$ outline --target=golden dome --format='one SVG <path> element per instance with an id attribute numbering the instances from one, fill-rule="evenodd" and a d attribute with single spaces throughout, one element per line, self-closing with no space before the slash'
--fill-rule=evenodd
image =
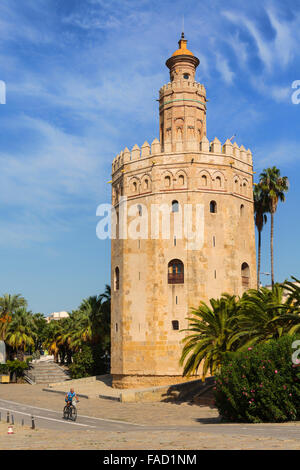
<path id="1" fill-rule="evenodd" d="M 187 55 L 194 56 L 194 54 L 190 51 L 187 49 L 186 44 L 187 46 L 187 41 L 184 37 L 184 36 L 183 32 L 180 40 L 179 43 L 179 49 L 175 51 L 172 55 L 173 56 L 183 55 Z"/>

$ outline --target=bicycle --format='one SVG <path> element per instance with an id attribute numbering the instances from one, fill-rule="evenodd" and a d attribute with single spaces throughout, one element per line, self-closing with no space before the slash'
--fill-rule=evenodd
<path id="1" fill-rule="evenodd" d="M 75 406 L 73 404 L 67 403 L 64 408 L 63 411 L 63 419 L 69 419 L 75 422 L 77 418 L 77 410 Z"/>

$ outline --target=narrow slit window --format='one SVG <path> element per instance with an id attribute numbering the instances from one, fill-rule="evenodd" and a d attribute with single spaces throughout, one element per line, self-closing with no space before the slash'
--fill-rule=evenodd
<path id="1" fill-rule="evenodd" d="M 115 270 L 115 291 L 119 290 L 120 282 L 120 272 L 118 267 L 116 267 Z"/>

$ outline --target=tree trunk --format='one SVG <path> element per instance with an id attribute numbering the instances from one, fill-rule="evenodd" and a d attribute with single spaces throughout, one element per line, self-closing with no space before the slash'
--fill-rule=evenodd
<path id="1" fill-rule="evenodd" d="M 272 284 L 272 288 L 274 285 L 274 257 L 273 248 L 274 230 L 274 214 L 275 213 L 271 212 L 271 238 L 270 242 L 271 256 L 271 272 Z"/>
<path id="2" fill-rule="evenodd" d="M 18 349 L 17 352 L 17 359 L 22 362 L 24 361 L 24 353 L 22 349 Z"/>
<path id="3" fill-rule="evenodd" d="M 258 231 L 259 236 L 258 243 L 258 259 L 257 276 L 257 289 L 259 289 L 260 285 L 260 279 L 261 255 L 261 231 Z"/>

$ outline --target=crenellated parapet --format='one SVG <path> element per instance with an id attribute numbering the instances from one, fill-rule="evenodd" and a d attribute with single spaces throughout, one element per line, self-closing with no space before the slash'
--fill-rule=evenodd
<path id="1" fill-rule="evenodd" d="M 125 164 L 139 160 L 143 158 L 147 158 L 153 155 L 161 154 L 161 145 L 158 139 L 156 138 L 152 141 L 151 147 L 147 141 L 143 144 L 141 149 L 136 143 L 130 152 L 127 147 L 116 156 L 113 161 L 112 166 L 112 173 L 116 172 L 120 168 Z"/>
<path id="2" fill-rule="evenodd" d="M 189 91 L 193 93 L 197 93 L 203 96 L 206 96 L 206 90 L 203 84 L 201 84 L 195 81 L 183 80 L 179 80 L 175 82 L 170 82 L 162 86 L 159 91 L 160 96 L 165 94 L 169 92 L 171 93 L 174 92 L 179 92 L 182 90 L 189 92 Z"/>
<path id="3" fill-rule="evenodd" d="M 167 146 L 163 150 L 158 139 L 154 139 L 151 145 L 146 141 L 140 148 L 136 143 L 130 151 L 127 147 L 116 156 L 112 163 L 112 175 L 125 165 L 135 162 L 148 159 L 159 154 L 162 158 L 162 163 L 166 163 L 166 160 L 179 163 L 186 160 L 190 154 L 195 163 L 202 163 L 206 161 L 232 166 L 239 164 L 245 165 L 245 170 L 251 171 L 252 167 L 252 154 L 249 148 L 247 151 L 243 145 L 239 147 L 236 142 L 233 143 L 228 139 L 222 144 L 216 136 L 213 141 L 209 141 L 205 135 L 199 144 L 198 142 L 191 150 L 187 151 L 170 152 Z"/>

